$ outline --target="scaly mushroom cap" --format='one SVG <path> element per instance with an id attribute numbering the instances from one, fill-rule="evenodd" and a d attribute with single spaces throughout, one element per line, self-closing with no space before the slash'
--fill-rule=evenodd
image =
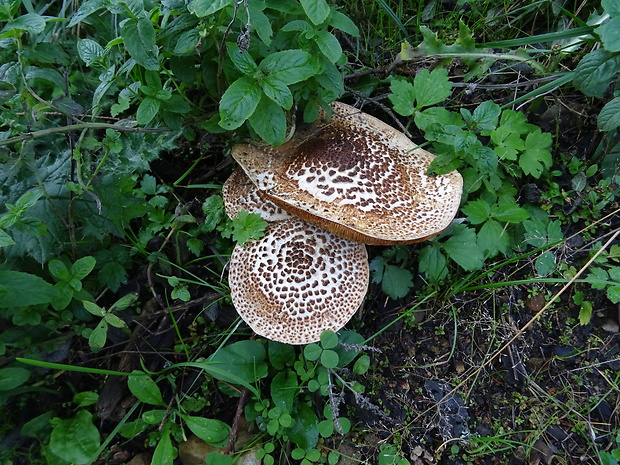
<path id="1" fill-rule="evenodd" d="M 230 260 L 229 281 L 233 303 L 243 320 L 258 334 L 272 340 L 290 344 L 304 344 L 318 341 L 323 330 L 337 331 L 346 324 L 361 304 L 367 290 L 369 274 L 367 253 L 364 245 L 348 241 L 297 218 L 292 218 L 270 223 L 263 239 L 236 246 Z"/>
<path id="2" fill-rule="evenodd" d="M 291 218 L 292 216 L 282 209 L 270 201 L 262 198 L 257 188 L 241 169 L 236 169 L 223 184 L 222 191 L 222 195 L 227 216 L 232 219 L 237 216 L 240 210 L 244 209 L 251 213 L 258 213 L 265 221 L 270 222 Z"/>
<path id="3" fill-rule="evenodd" d="M 326 122 L 324 113 L 311 125 L 298 129 L 291 140 L 277 148 L 242 144 L 234 146 L 231 153 L 252 181 L 267 199 L 291 213 L 350 240 L 377 245 L 420 242 L 436 235 L 449 226 L 458 209 L 462 192 L 462 177 L 455 171 L 444 175 L 428 176 L 427 171 L 434 155 L 420 148 L 399 131 L 371 116 L 343 103 L 335 102 L 332 106 L 335 114 Z"/>

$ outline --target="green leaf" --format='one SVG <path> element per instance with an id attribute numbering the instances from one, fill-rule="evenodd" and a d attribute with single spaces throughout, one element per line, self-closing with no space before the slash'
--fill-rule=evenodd
<path id="1" fill-rule="evenodd" d="M 274 404 L 274 406 L 280 408 L 282 412 L 290 413 L 293 412 L 294 399 L 299 392 L 299 384 L 296 373 L 288 368 L 279 372 L 273 377 L 270 388 L 271 398 Z"/>
<path id="2" fill-rule="evenodd" d="M 9 391 L 25 383 L 29 378 L 31 374 L 31 371 L 27 369 L 19 367 L 8 367 L 0 369 L 0 395 L 2 395 L 2 391 Z"/>
<path id="3" fill-rule="evenodd" d="M 250 54 L 246 52 L 245 53 L 241 53 L 238 48 L 237 44 L 231 43 L 227 43 L 227 52 L 229 57 L 237 69 L 242 72 L 242 73 L 251 77 L 257 72 L 258 66 Z"/>
<path id="4" fill-rule="evenodd" d="M 228 6 L 233 4 L 234 0 L 191 0 L 187 7 L 189 11 L 199 17 L 204 17 L 212 14 Z"/>
<path id="5" fill-rule="evenodd" d="M 177 452 L 176 448 L 173 447 L 170 435 L 168 428 L 166 428 L 159 441 L 153 453 L 152 462 L 150 463 L 161 465 L 172 465 L 175 458 L 176 458 Z"/>
<path id="6" fill-rule="evenodd" d="M 259 83 L 253 79 L 247 76 L 243 76 L 233 82 L 224 93 L 219 103 L 220 113 L 220 120 L 219 125 L 223 128 L 229 130 L 234 130 L 241 126 L 255 111 L 261 99 L 262 93 Z"/>
<path id="7" fill-rule="evenodd" d="M 287 85 L 291 85 L 305 80 L 321 72 L 320 68 L 310 53 L 300 50 L 285 50 L 268 55 L 260 64 L 259 68 L 265 73 L 282 82 Z"/>
<path id="8" fill-rule="evenodd" d="M 261 138 L 270 145 L 275 146 L 282 144 L 286 138 L 286 116 L 279 104 L 268 98 L 263 96 L 253 115 L 249 117 L 249 122 L 252 128 L 257 134 Z"/>
<path id="9" fill-rule="evenodd" d="M 114 314 L 110 313 L 106 313 L 104 317 L 104 319 L 108 324 L 117 328 L 123 328 L 127 327 L 126 323 L 120 318 Z"/>
<path id="10" fill-rule="evenodd" d="M 84 300 L 82 303 L 85 309 L 91 314 L 98 317 L 102 317 L 106 314 L 106 310 L 101 307 L 95 303 L 93 302 Z"/>
<path id="11" fill-rule="evenodd" d="M 202 210 L 206 215 L 205 219 L 201 227 L 202 230 L 208 233 L 214 230 L 220 224 L 224 221 L 225 215 L 225 210 L 222 197 L 219 195 L 212 195 L 206 199 L 202 205 Z"/>
<path id="12" fill-rule="evenodd" d="M 313 24 L 318 25 L 322 23 L 326 20 L 329 15 L 330 11 L 329 5 L 327 4 L 326 0 L 300 0 L 304 11 Z"/>
<path id="13" fill-rule="evenodd" d="M 524 173 L 539 178 L 545 170 L 550 168 L 552 164 L 552 156 L 548 149 L 552 143 L 552 139 L 551 134 L 542 132 L 538 127 L 535 130 L 527 135 L 525 142 L 525 149 L 519 158 L 518 163 Z"/>
<path id="14" fill-rule="evenodd" d="M 420 273 L 425 274 L 428 280 L 433 283 L 437 283 L 447 276 L 447 262 L 446 258 L 438 247 L 434 245 L 428 245 L 421 250 L 418 259 L 418 269 Z"/>
<path id="15" fill-rule="evenodd" d="M 103 318 L 92 331 L 89 337 L 89 346 L 93 352 L 97 352 L 103 348 L 107 339 L 108 324 Z"/>
<path id="16" fill-rule="evenodd" d="M 288 433 L 289 438 L 293 443 L 299 447 L 307 450 L 315 447 L 319 440 L 318 425 L 319 421 L 313 410 L 313 407 L 304 402 L 299 404 L 299 409 L 295 417 L 295 423 Z"/>
<path id="17" fill-rule="evenodd" d="M 175 45 L 173 52 L 176 55 L 183 55 L 194 50 L 198 44 L 201 38 L 200 36 L 200 32 L 197 28 L 186 31 L 179 35 L 179 37 Z"/>
<path id="18" fill-rule="evenodd" d="M 77 46 L 78 53 L 80 57 L 84 62 L 87 66 L 91 66 L 95 62 L 101 59 L 104 55 L 104 48 L 97 42 L 93 40 L 89 39 L 82 39 L 78 41 Z"/>
<path id="19" fill-rule="evenodd" d="M 77 12 L 72 16 L 70 22 L 66 25 L 67 29 L 71 28 L 84 19 L 97 11 L 104 8 L 112 2 L 109 0 L 88 0 L 80 4 Z"/>
<path id="20" fill-rule="evenodd" d="M 490 216 L 491 211 L 491 207 L 487 201 L 479 199 L 481 200 L 469 201 L 462 209 L 463 213 L 467 216 L 470 223 L 473 224 L 479 224 L 485 222 Z"/>
<path id="21" fill-rule="evenodd" d="M 381 282 L 382 286 L 382 291 L 387 295 L 393 299 L 397 299 L 405 296 L 409 291 L 413 285 L 411 272 L 400 267 L 385 263 L 385 259 L 380 255 L 371 261 L 370 266 L 370 270 L 372 274 L 373 282 L 377 283 Z"/>
<path id="22" fill-rule="evenodd" d="M 3 290 L 0 294 L 0 308 L 23 307 L 47 303 L 49 303 L 57 297 L 57 291 L 52 285 L 38 276 L 27 273 L 15 271 L 0 271 L 0 286 Z"/>
<path id="23" fill-rule="evenodd" d="M 604 46 L 605 50 L 612 52 L 620 52 L 620 15 L 612 18 L 608 21 L 597 28 L 596 31 L 600 36 Z"/>
<path id="24" fill-rule="evenodd" d="M 287 110 L 290 110 L 293 104 L 293 96 L 287 84 L 272 75 L 270 75 L 259 81 L 261 88 L 267 97 L 268 97 L 281 107 Z M 264 117 L 267 113 L 260 112 L 263 119 L 269 119 Z"/>
<path id="25" fill-rule="evenodd" d="M 215 378 L 225 382 L 236 384 L 240 384 L 240 381 L 250 384 L 254 383 L 267 375 L 266 351 L 263 345 L 257 341 L 251 340 L 243 340 L 221 348 L 208 358 L 208 363 L 204 365 L 204 370 Z"/>
<path id="26" fill-rule="evenodd" d="M 457 225 L 453 235 L 441 245 L 447 255 L 466 271 L 473 271 L 481 268 L 484 261 L 484 256 L 481 249 L 478 245 L 476 238 L 476 234 L 474 230 L 463 225 Z"/>
<path id="27" fill-rule="evenodd" d="M 155 31 L 151 21 L 147 16 L 142 16 L 137 19 L 131 18 L 125 21 L 121 27 L 121 34 L 125 47 L 131 56 L 139 64 L 148 70 L 159 70 L 158 54 L 155 42 Z"/>
<path id="28" fill-rule="evenodd" d="M 15 244 L 15 242 L 10 235 L 6 233 L 6 232 L 0 229 L 0 248 L 9 246 Z"/>
<path id="29" fill-rule="evenodd" d="M 542 277 L 550 275 L 554 271 L 556 263 L 555 256 L 553 252 L 548 250 L 543 253 L 536 258 L 535 263 L 535 268 L 538 276 Z"/>
<path id="30" fill-rule="evenodd" d="M 91 256 L 86 256 L 77 260 L 71 267 L 70 273 L 72 277 L 81 280 L 85 278 L 93 269 L 96 263 L 96 259 Z"/>
<path id="31" fill-rule="evenodd" d="M 325 368 L 332 369 L 337 367 L 339 362 L 339 357 L 336 351 L 330 350 L 325 350 L 321 353 L 320 362 Z"/>
<path id="32" fill-rule="evenodd" d="M 496 128 L 498 124 L 498 120 L 501 112 L 500 106 L 492 101 L 485 101 L 478 106 L 471 115 L 468 122 L 464 115 L 464 118 L 471 130 L 482 131 L 492 130 Z M 461 114 L 466 109 L 461 109 Z"/>
<path id="33" fill-rule="evenodd" d="M 396 79 L 390 83 L 390 89 L 392 93 L 388 95 L 388 97 L 392 104 L 395 111 L 403 116 L 409 116 L 413 114 L 415 110 L 415 94 L 413 86 L 410 82 L 402 79 Z M 417 120 L 415 124 L 418 124 Z"/>
<path id="34" fill-rule="evenodd" d="M 573 83 L 578 89 L 586 95 L 602 98 L 605 92 L 620 70 L 620 55 L 600 48 L 589 53 L 583 57 L 575 69 Z"/>
<path id="35" fill-rule="evenodd" d="M 53 259 L 48 262 L 48 267 L 49 271 L 53 278 L 60 282 L 68 282 L 72 277 L 72 276 L 69 270 L 63 262 L 57 259 Z"/>
<path id="36" fill-rule="evenodd" d="M 319 48 L 324 55 L 328 58 L 330 62 L 335 63 L 342 57 L 342 49 L 340 44 L 337 38 L 333 34 L 326 30 L 320 30 L 315 34 L 314 39 Z"/>
<path id="37" fill-rule="evenodd" d="M 330 330 L 326 330 L 321 333 L 320 338 L 321 345 L 323 349 L 332 349 L 338 346 L 338 335 L 334 331 Z"/>
<path id="38" fill-rule="evenodd" d="M 354 22 L 346 15 L 338 11 L 333 10 L 330 18 L 329 19 L 329 25 L 336 29 L 338 29 L 354 37 L 359 37 L 360 33 L 358 28 Z"/>
<path id="39" fill-rule="evenodd" d="M 219 420 L 184 415 L 182 417 L 189 429 L 198 437 L 210 445 L 217 447 L 222 447 L 226 445 L 231 429 L 227 424 Z"/>
<path id="40" fill-rule="evenodd" d="M 492 257 L 496 256 L 498 252 L 508 253 L 512 244 L 512 239 L 505 227 L 497 221 L 491 219 L 486 221 L 480 229 L 477 236 L 477 241 L 483 251 L 487 251 L 489 256 Z"/>
<path id="41" fill-rule="evenodd" d="M 49 448 L 51 452 L 66 461 L 76 465 L 80 465 L 91 463 L 97 458 L 93 456 L 98 450 L 100 443 L 100 435 L 97 427 L 93 426 L 92 416 L 87 410 L 79 410 L 76 414 L 74 418 L 62 420 L 54 427 L 51 434 L 49 444 Z"/>
<path id="42" fill-rule="evenodd" d="M 255 213 L 250 214 L 247 210 L 242 209 L 238 214 L 237 217 L 232 220 L 233 229 L 232 236 L 233 240 L 242 245 L 251 239 L 258 239 L 264 236 L 267 225 L 266 221 L 262 219 L 260 215 Z"/>
<path id="43" fill-rule="evenodd" d="M 620 127 L 620 97 L 617 97 L 612 100 L 606 103 L 599 113 L 597 123 L 600 130 L 604 132 L 609 132 L 614 130 Z"/>
<path id="44" fill-rule="evenodd" d="M 491 208 L 491 213 L 492 217 L 499 221 L 505 222 L 518 223 L 523 222 L 531 216 L 528 211 L 518 206 L 515 200 L 515 203 L 502 202 L 498 204 L 494 204 Z"/>
<path id="45" fill-rule="evenodd" d="M 141 401 L 148 404 L 153 405 L 165 406 L 160 389 L 152 378 L 141 371 L 134 370 L 128 378 L 128 386 L 133 395 Z"/>
<path id="46" fill-rule="evenodd" d="M 601 5 L 606 13 L 613 17 L 616 16 L 620 16 L 620 4 L 615 0 L 602 0 Z"/>
<path id="47" fill-rule="evenodd" d="M 416 102 L 416 109 L 421 109 L 421 107 L 434 105 L 443 101 L 451 95 L 452 85 L 448 78 L 447 70 L 443 68 L 437 68 L 430 72 L 426 69 L 416 74 L 413 85 Z"/>
<path id="48" fill-rule="evenodd" d="M 112 292 L 116 292 L 122 284 L 126 283 L 128 276 L 124 266 L 117 262 L 113 261 L 104 264 L 101 268 L 98 274 L 99 280 L 101 284 L 109 288 Z"/>
<path id="49" fill-rule="evenodd" d="M 27 13 L 7 23 L 0 33 L 0 39 L 17 35 L 13 31 L 22 31 L 27 33 L 36 34 L 43 32 L 46 23 L 43 17 L 35 13 Z"/>
<path id="50" fill-rule="evenodd" d="M 157 114 L 161 105 L 161 101 L 153 97 L 148 96 L 143 99 L 138 108 L 136 114 L 136 121 L 141 125 L 145 125 L 152 121 Z"/>

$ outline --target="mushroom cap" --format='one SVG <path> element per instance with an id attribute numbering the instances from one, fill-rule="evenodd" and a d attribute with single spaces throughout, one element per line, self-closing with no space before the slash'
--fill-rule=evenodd
<path id="1" fill-rule="evenodd" d="M 347 323 L 361 304 L 368 286 L 369 270 L 367 253 L 364 245 L 348 241 L 296 217 L 270 223 L 263 238 L 236 246 L 231 257 L 229 269 L 229 281 L 233 304 L 244 321 L 258 334 L 272 340 L 290 344 L 304 344 L 318 341 L 323 330 L 337 331 Z"/>
<path id="2" fill-rule="evenodd" d="M 266 222 L 278 221 L 284 219 L 291 218 L 291 215 L 270 201 L 262 198 L 257 188 L 241 169 L 236 169 L 224 183 L 222 189 L 222 195 L 227 216 L 232 219 L 237 216 L 240 210 L 244 209 L 251 213 L 258 213 Z"/>
<path id="3" fill-rule="evenodd" d="M 377 245 L 420 242 L 438 234 L 449 226 L 458 209 L 462 193 L 462 176 L 456 171 L 443 175 L 428 176 L 427 171 L 434 155 L 420 148 L 400 132 L 376 118 L 340 102 L 332 103 L 334 111 L 332 118 L 326 122 L 324 111 L 315 123 L 298 129 L 292 139 L 278 147 L 260 146 L 240 144 L 233 147 L 232 155 L 264 196 L 283 209 L 312 223 L 350 240 Z"/>

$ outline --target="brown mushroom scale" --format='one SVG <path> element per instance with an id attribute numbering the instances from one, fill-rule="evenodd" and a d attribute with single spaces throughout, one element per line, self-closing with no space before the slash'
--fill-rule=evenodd
<path id="1" fill-rule="evenodd" d="M 321 332 L 328 329 L 336 331 L 346 324 L 362 302 L 368 284 L 368 260 L 365 246 L 348 241 L 297 218 L 291 218 L 270 223 L 264 238 L 235 247 L 231 258 L 229 276 L 232 299 L 239 314 L 256 333 L 273 340 L 291 344 L 303 344 L 319 340 Z"/>
<path id="2" fill-rule="evenodd" d="M 379 120 L 345 104 L 335 102 L 333 106 L 334 114 L 329 121 L 321 120 L 297 131 L 290 141 L 279 147 L 258 147 L 247 144 L 234 146 L 232 154 L 264 196 L 282 208 L 293 214 L 351 240 L 372 244 L 386 244 L 418 242 L 438 234 L 450 224 L 458 208 L 462 191 L 462 177 L 456 172 L 434 176 L 427 175 L 427 170 L 435 156 L 420 148 L 398 131 Z"/>

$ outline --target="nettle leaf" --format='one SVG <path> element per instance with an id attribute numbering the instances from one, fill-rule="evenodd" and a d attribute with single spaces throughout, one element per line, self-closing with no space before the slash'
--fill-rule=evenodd
<path id="1" fill-rule="evenodd" d="M 259 65 L 260 70 L 267 74 L 269 74 L 288 85 L 291 85 L 306 80 L 319 73 L 321 69 L 317 64 L 310 53 L 300 50 L 285 50 L 268 55 Z"/>
<path id="2" fill-rule="evenodd" d="M 605 50 L 612 52 L 620 52 L 620 16 L 612 18 L 607 22 L 599 26 L 596 31 L 600 36 L 604 46 Z"/>
<path id="3" fill-rule="evenodd" d="M 552 156 L 548 149 L 552 143 L 552 139 L 551 134 L 542 132 L 539 128 L 527 135 L 525 142 L 525 149 L 519 158 L 518 163 L 524 173 L 539 178 L 543 172 L 551 167 L 552 163 Z"/>
<path id="4" fill-rule="evenodd" d="M 330 11 L 330 8 L 326 1 L 327 0 L 300 0 L 305 13 L 312 22 L 316 25 L 318 25 L 325 21 L 329 15 Z"/>
<path id="5" fill-rule="evenodd" d="M 332 63 L 336 63 L 342 56 L 342 49 L 339 41 L 333 34 L 328 31 L 324 30 L 320 30 L 315 34 L 314 39 L 316 43 L 321 51 Z"/>
<path id="6" fill-rule="evenodd" d="M 443 101 L 451 95 L 452 85 L 448 78 L 447 70 L 442 68 L 437 68 L 430 72 L 426 69 L 415 75 L 413 86 L 416 100 L 416 109 L 421 109 L 421 107 L 434 105 Z"/>
<path id="7" fill-rule="evenodd" d="M 78 41 L 77 46 L 78 53 L 80 57 L 84 62 L 88 66 L 92 66 L 93 63 L 103 58 L 105 52 L 103 47 L 97 42 L 93 40 L 89 39 L 82 39 Z"/>
<path id="8" fill-rule="evenodd" d="M 597 122 L 600 130 L 605 132 L 609 132 L 614 130 L 620 127 L 620 97 L 617 97 L 612 100 L 606 103 L 599 113 Z"/>
<path id="9" fill-rule="evenodd" d="M 253 115 L 248 119 L 251 126 L 257 134 L 261 138 L 270 145 L 275 146 L 282 144 L 285 141 L 287 124 L 286 123 L 286 116 L 280 105 L 264 95 Z"/>
<path id="10" fill-rule="evenodd" d="M 394 111 L 403 116 L 411 116 L 415 111 L 415 92 L 411 83 L 402 79 L 396 79 L 390 83 L 390 89 L 392 93 L 387 96 L 392 103 Z M 421 113 L 416 113 L 416 124 L 420 129 L 424 130 L 424 127 L 421 127 L 418 120 L 418 115 Z M 427 120 L 422 120 L 422 126 L 425 126 L 423 122 Z M 432 121 L 432 116 L 427 119 Z"/>
<path id="11" fill-rule="evenodd" d="M 484 255 L 480 247 L 477 242 L 476 234 L 475 230 L 462 224 L 455 226 L 453 235 L 448 240 L 441 244 L 441 246 L 448 256 L 466 271 L 473 271 L 481 268 L 484 262 Z"/>
<path id="12" fill-rule="evenodd" d="M 262 93 L 259 83 L 255 80 L 247 76 L 243 76 L 233 82 L 224 93 L 220 101 L 220 120 L 219 125 L 223 128 L 229 130 L 234 130 L 241 126 L 255 111 L 261 99 Z"/>
<path id="13" fill-rule="evenodd" d="M 573 83 L 578 89 L 586 95 L 602 98 L 605 92 L 620 70 L 620 55 L 611 52 L 603 49 L 598 49 L 589 53 L 583 57 L 575 69 Z"/>
<path id="14" fill-rule="evenodd" d="M 132 18 L 125 20 L 121 27 L 121 34 L 124 45 L 131 57 L 139 64 L 148 70 L 159 70 L 158 52 L 156 45 L 156 38 L 154 26 L 150 19 L 146 16 L 142 16 L 137 19 Z"/>

